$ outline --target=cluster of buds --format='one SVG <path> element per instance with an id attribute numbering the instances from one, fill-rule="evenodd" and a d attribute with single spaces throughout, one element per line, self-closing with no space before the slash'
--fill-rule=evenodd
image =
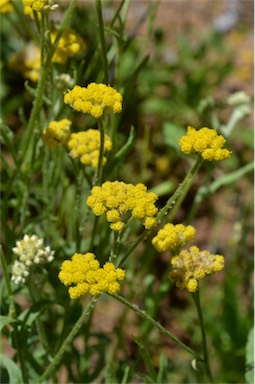
<path id="1" fill-rule="evenodd" d="M 54 257 L 54 251 L 51 250 L 49 246 L 45 246 L 43 239 L 37 238 L 39 237 L 35 235 L 29 236 L 30 235 L 25 235 L 22 240 L 16 242 L 16 246 L 12 249 L 14 254 L 18 256 L 18 260 L 15 260 L 12 269 L 12 275 L 11 280 L 17 284 L 21 283 L 25 283 L 27 277 L 32 266 L 35 265 L 48 263 L 52 261 Z"/>

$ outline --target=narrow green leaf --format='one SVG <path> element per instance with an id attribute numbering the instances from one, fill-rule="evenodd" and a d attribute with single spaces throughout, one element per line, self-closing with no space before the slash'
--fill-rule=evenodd
<path id="1" fill-rule="evenodd" d="M 249 163 L 237 170 L 221 177 L 213 182 L 208 188 L 208 192 L 210 193 L 214 193 L 217 189 L 224 185 L 228 185 L 233 183 L 235 182 L 254 169 L 254 162 L 250 162 L 252 163 Z"/>
<path id="2" fill-rule="evenodd" d="M 163 182 L 156 186 L 151 189 L 150 188 L 150 192 L 152 192 L 156 193 L 159 197 L 161 196 L 168 195 L 173 191 L 174 185 L 171 181 L 167 180 L 168 181 Z"/>
<path id="3" fill-rule="evenodd" d="M 7 325 L 14 322 L 17 322 L 17 320 L 6 316 L 0 316 L 0 330 L 1 332 L 3 328 Z"/>
<path id="4" fill-rule="evenodd" d="M 7 370 L 9 378 L 9 383 L 14 384 L 21 384 L 23 383 L 21 371 L 19 367 L 13 362 L 13 360 L 6 356 L 2 354 L 0 356 L 0 365 Z"/>

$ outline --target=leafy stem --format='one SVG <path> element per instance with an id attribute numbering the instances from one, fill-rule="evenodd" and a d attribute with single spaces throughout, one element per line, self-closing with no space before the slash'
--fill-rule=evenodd
<path id="1" fill-rule="evenodd" d="M 194 351 L 186 345 L 158 322 L 156 321 L 143 310 L 140 309 L 137 305 L 133 304 L 123 297 L 118 295 L 118 294 L 109 295 L 133 311 L 141 317 L 146 320 L 152 325 L 156 328 L 164 335 L 168 338 L 173 341 L 179 346 L 185 350 L 190 354 L 199 359 L 200 361 L 200 359 Z"/>

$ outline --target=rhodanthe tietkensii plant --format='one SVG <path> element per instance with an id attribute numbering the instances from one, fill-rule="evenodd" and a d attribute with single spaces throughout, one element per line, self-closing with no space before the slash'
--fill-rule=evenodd
<path id="1" fill-rule="evenodd" d="M 248 128 L 238 131 L 238 126 L 250 113 L 250 97 L 233 94 L 228 101 L 213 102 L 214 89 L 209 79 L 218 79 L 217 90 L 228 71 L 228 62 L 210 62 L 226 37 L 216 32 L 206 41 L 199 35 L 197 48 L 180 42 L 176 64 L 166 57 L 167 47 L 156 25 L 156 10 L 165 4 L 146 1 L 95 2 L 48 0 L 0 0 L 0 12 L 3 23 L 2 46 L 2 65 L 6 75 L 1 81 L 3 101 L 1 119 L 2 171 L 1 327 L 6 350 L 0 353 L 1 378 L 4 383 L 181 383 L 244 382 L 251 383 L 251 320 L 250 295 L 251 263 L 248 259 L 250 240 L 244 239 L 250 228 L 250 211 L 244 199 L 251 185 L 250 173 L 253 168 Z M 130 26 L 138 6 L 147 8 L 144 47 Z M 216 55 L 219 61 L 228 57 L 226 51 Z M 153 54 L 149 57 L 146 53 L 148 41 Z M 218 105 L 227 111 L 222 118 Z"/>

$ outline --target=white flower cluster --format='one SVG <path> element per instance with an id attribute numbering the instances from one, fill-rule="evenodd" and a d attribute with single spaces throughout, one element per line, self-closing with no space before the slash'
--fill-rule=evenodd
<path id="1" fill-rule="evenodd" d="M 30 267 L 34 264 L 44 264 L 52 261 L 54 257 L 54 251 L 51 250 L 49 246 L 45 247 L 43 239 L 38 238 L 38 236 L 34 235 L 31 236 L 25 235 L 22 240 L 16 242 L 16 247 L 13 248 L 13 252 L 18 256 L 18 260 L 15 261 L 12 267 L 12 275 L 11 280 L 17 284 L 24 283 L 26 279 L 29 274 Z"/>

